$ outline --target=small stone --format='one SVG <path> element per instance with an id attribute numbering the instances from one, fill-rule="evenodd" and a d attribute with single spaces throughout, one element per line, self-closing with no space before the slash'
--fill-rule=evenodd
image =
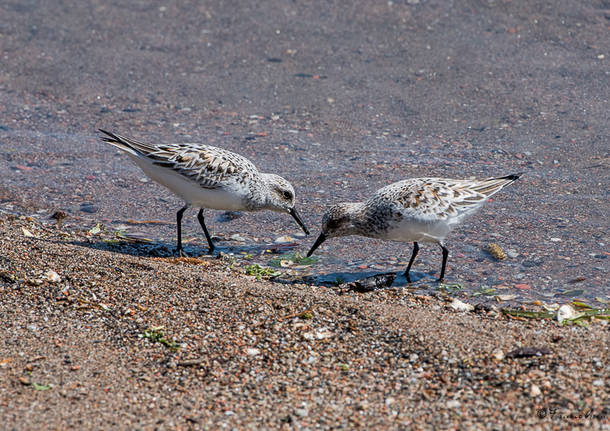
<path id="1" fill-rule="evenodd" d="M 328 338 L 330 338 L 334 335 L 326 328 L 319 328 L 314 331 L 305 333 L 303 334 L 303 338 L 310 341 L 316 340 L 320 340 Z"/>
<path id="2" fill-rule="evenodd" d="M 239 234 L 234 234 L 229 237 L 230 240 L 241 242 L 245 242 L 246 240 L 244 237 Z"/>
<path id="3" fill-rule="evenodd" d="M 456 409 L 460 407 L 461 405 L 461 403 L 457 400 L 449 400 L 446 404 L 447 408 Z"/>
<path id="4" fill-rule="evenodd" d="M 530 396 L 534 398 L 539 396 L 543 393 L 542 392 L 538 385 L 533 384 L 530 389 Z"/>
<path id="5" fill-rule="evenodd" d="M 553 237 L 549 239 L 551 240 L 549 241 L 556 242 L 561 242 L 561 238 Z"/>
<path id="6" fill-rule="evenodd" d="M 521 347 L 507 353 L 506 356 L 508 358 L 518 358 L 539 357 L 545 355 L 551 354 L 552 353 L 548 348 L 544 347 Z"/>
<path id="7" fill-rule="evenodd" d="M 390 405 L 394 404 L 395 400 L 394 398 L 390 397 L 389 397 L 385 399 L 385 404 L 386 406 L 390 406 Z"/>
<path id="8" fill-rule="evenodd" d="M 291 243 L 295 241 L 296 240 L 292 237 L 288 236 L 280 236 L 274 240 L 274 243 Z"/>
<path id="9" fill-rule="evenodd" d="M 34 237 L 34 234 L 33 234 L 27 229 L 23 227 L 22 228 L 22 232 L 25 237 Z"/>
<path id="10" fill-rule="evenodd" d="M 300 408 L 295 410 L 295 415 L 300 417 L 304 417 L 308 416 L 308 410 L 303 408 Z"/>
<path id="11" fill-rule="evenodd" d="M 355 409 L 358 410 L 362 411 L 367 409 L 369 406 L 369 405 L 368 401 L 364 400 L 360 402 L 355 404 Z"/>
<path id="12" fill-rule="evenodd" d="M 60 222 L 65 219 L 69 215 L 64 211 L 63 211 L 60 210 L 56 211 L 49 217 L 56 220 L 59 222 Z"/>
<path id="13" fill-rule="evenodd" d="M 500 349 L 495 349 L 492 353 L 492 355 L 496 360 L 501 361 L 505 358 L 505 356 L 504 352 Z"/>
<path id="14" fill-rule="evenodd" d="M 510 258 L 515 258 L 519 256 L 519 254 L 516 250 L 512 249 L 507 249 L 506 251 L 506 255 Z"/>
<path id="15" fill-rule="evenodd" d="M 246 354 L 249 356 L 255 356 L 260 354 L 260 350 L 256 348 L 249 348 L 246 350 Z"/>
<path id="16" fill-rule="evenodd" d="M 94 213 L 98 212 L 99 208 L 96 206 L 90 203 L 85 203 L 81 205 L 80 210 L 81 211 L 87 213 Z"/>
<path id="17" fill-rule="evenodd" d="M 53 283 L 57 283 L 61 281 L 61 277 L 54 271 L 53 270 L 49 270 L 45 273 L 45 277 L 49 282 Z"/>
<path id="18" fill-rule="evenodd" d="M 592 381 L 593 386 L 597 386 L 600 387 L 605 385 L 604 380 L 600 379 L 599 379 Z"/>
<path id="19" fill-rule="evenodd" d="M 474 306 L 470 304 L 465 303 L 456 298 L 454 298 L 450 305 L 451 308 L 457 311 L 463 312 L 467 311 L 471 311 L 474 310 Z"/>

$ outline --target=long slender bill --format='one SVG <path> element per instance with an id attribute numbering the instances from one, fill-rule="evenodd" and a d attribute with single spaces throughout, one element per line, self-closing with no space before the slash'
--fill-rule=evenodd
<path id="1" fill-rule="evenodd" d="M 289 212 L 291 216 L 295 219 L 298 225 L 302 228 L 306 235 L 309 235 L 310 233 L 304 224 L 298 213 L 294 207 L 292 208 L 291 208 Z"/>
<path id="2" fill-rule="evenodd" d="M 323 233 L 321 233 L 307 254 L 307 257 L 310 257 L 313 253 L 326 239 L 326 235 Z"/>

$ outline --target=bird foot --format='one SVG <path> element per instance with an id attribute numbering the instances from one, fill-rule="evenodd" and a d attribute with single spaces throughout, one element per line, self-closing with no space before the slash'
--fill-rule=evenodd
<path id="1" fill-rule="evenodd" d="M 181 249 L 176 249 L 175 252 L 178 258 L 179 257 L 190 257 L 184 250 L 180 248 Z"/>

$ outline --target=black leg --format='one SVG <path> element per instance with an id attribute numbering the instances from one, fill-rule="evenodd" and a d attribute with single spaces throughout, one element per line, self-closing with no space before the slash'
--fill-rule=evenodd
<path id="1" fill-rule="evenodd" d="M 209 254 L 212 254 L 215 248 L 213 242 L 205 224 L 203 214 L 203 208 L 201 208 L 199 212 L 197 217 L 205 235 L 209 245 Z"/>
<path id="2" fill-rule="evenodd" d="M 447 260 L 449 253 L 448 249 L 442 244 L 440 244 L 442 249 L 442 253 L 443 255 L 441 272 L 440 276 L 438 280 L 439 282 L 443 281 L 445 273 L 446 266 Z"/>
<path id="3" fill-rule="evenodd" d="M 187 256 L 182 247 L 182 230 L 181 226 L 182 218 L 183 214 L 188 207 L 186 204 L 184 207 L 180 209 L 177 213 L 177 247 L 176 251 L 179 257 Z"/>
<path id="4" fill-rule="evenodd" d="M 414 245 L 412 255 L 408 264 L 405 274 L 407 280 L 410 284 L 411 280 L 410 277 L 409 272 L 414 261 L 418 253 L 419 249 L 418 243 L 414 241 Z"/>

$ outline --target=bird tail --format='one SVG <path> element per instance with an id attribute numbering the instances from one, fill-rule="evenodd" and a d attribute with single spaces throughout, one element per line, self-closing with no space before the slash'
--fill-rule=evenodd
<path id="1" fill-rule="evenodd" d="M 147 144 L 128 138 L 106 131 L 102 129 L 98 130 L 108 136 L 102 136 L 101 140 L 110 144 L 126 152 L 137 156 L 142 155 L 147 155 L 157 150 L 154 146 Z"/>
<path id="2" fill-rule="evenodd" d="M 524 173 L 518 173 L 500 177 L 487 179 L 482 181 L 472 189 L 487 196 L 488 197 L 496 193 L 506 186 L 512 183 L 522 176 Z"/>

